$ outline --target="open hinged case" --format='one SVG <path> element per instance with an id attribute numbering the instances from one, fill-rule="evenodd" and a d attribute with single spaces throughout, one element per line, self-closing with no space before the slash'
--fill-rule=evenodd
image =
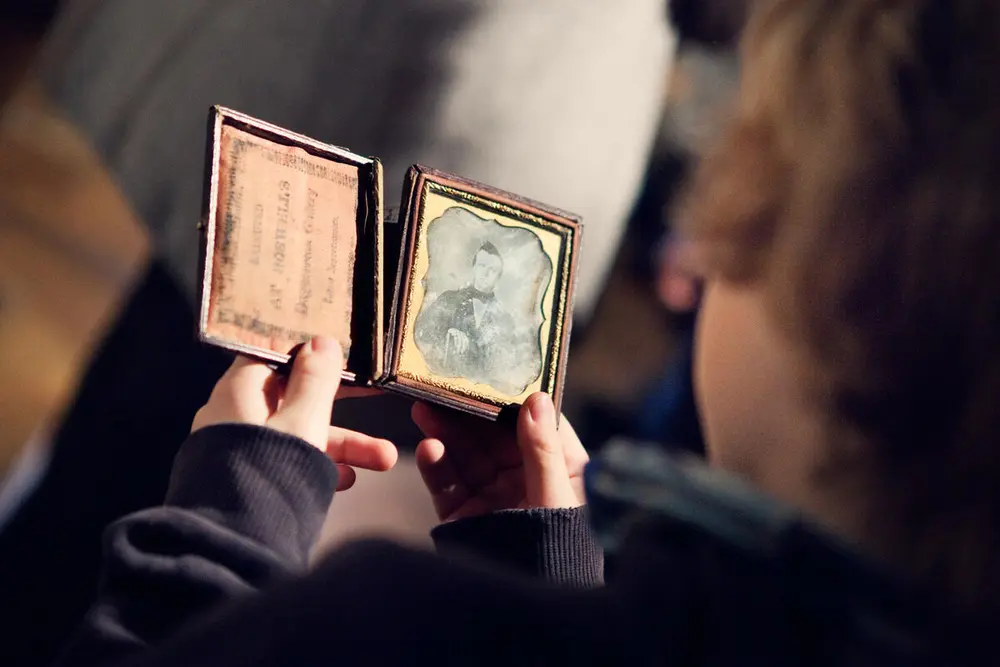
<path id="1" fill-rule="evenodd" d="M 381 253 L 382 172 L 380 162 L 309 138 L 222 107 L 212 107 L 209 116 L 209 135 L 202 231 L 199 334 L 202 341 L 278 365 L 287 363 L 294 347 L 320 333 L 338 338 L 347 357 L 344 381 L 365 385 L 382 372 L 382 282 L 378 263 Z"/>
<path id="2" fill-rule="evenodd" d="M 384 387 L 416 398 L 435 402 L 494 419 L 506 405 L 519 404 L 537 390 L 550 393 L 559 409 L 571 326 L 572 300 L 581 224 L 575 216 L 499 190 L 426 167 L 414 166 L 407 173 L 400 212 L 400 229 L 391 234 L 400 256 L 385 265 L 396 275 L 391 306 L 388 310 Z"/>
<path id="3" fill-rule="evenodd" d="M 574 279 L 582 225 L 575 216 L 490 187 L 424 167 L 412 166 L 406 178 L 398 221 L 383 219 L 380 162 L 298 134 L 218 106 L 210 112 L 206 194 L 203 220 L 200 338 L 206 342 L 277 365 L 287 364 L 294 347 L 316 335 L 336 336 L 347 353 L 344 381 L 377 387 L 494 419 L 504 407 L 520 403 L 535 391 L 547 391 L 560 406 L 571 323 Z"/>

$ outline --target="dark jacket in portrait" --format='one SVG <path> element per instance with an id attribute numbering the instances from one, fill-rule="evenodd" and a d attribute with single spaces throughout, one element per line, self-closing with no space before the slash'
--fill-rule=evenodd
<path id="1" fill-rule="evenodd" d="M 461 289 L 444 292 L 434 301 L 423 308 L 416 321 L 415 340 L 429 367 L 435 373 L 487 383 L 494 379 L 505 350 L 514 343 L 514 319 L 503 307 L 492 293 L 484 293 L 470 286 Z M 468 347 L 463 351 L 459 351 L 447 333 L 452 329 L 463 332 L 468 339 Z M 477 316 L 477 301 L 479 305 L 479 312 Z"/>

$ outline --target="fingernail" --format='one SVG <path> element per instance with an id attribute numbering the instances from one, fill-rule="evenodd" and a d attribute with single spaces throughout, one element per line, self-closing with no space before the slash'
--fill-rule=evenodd
<path id="1" fill-rule="evenodd" d="M 532 419 L 536 424 L 547 425 L 554 423 L 554 407 L 548 394 L 541 393 L 531 398 L 528 405 L 529 413 Z"/>
<path id="2" fill-rule="evenodd" d="M 311 339 L 311 347 L 313 351 L 321 353 L 336 353 L 339 349 L 339 344 L 335 338 L 323 336 L 318 336 Z"/>

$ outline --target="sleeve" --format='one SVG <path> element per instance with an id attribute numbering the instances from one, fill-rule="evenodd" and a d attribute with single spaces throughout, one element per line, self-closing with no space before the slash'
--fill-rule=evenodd
<path id="1" fill-rule="evenodd" d="M 438 296 L 436 300 L 426 305 L 418 315 L 415 325 L 415 336 L 421 340 L 433 343 L 443 340 L 450 326 L 450 317 L 457 305 L 453 294 L 447 292 Z"/>
<path id="2" fill-rule="evenodd" d="M 412 550 L 382 540 L 352 543 L 332 553 L 309 576 L 285 583 L 264 594 L 219 608 L 155 649 L 137 653 L 127 665 L 138 667 L 192 667 L 225 665 L 229 667 L 335 664 L 397 667 L 407 664 L 445 666 L 578 665 L 633 664 L 636 657 L 618 602 L 605 590 L 574 590 L 549 586 L 466 561 Z"/>
<path id="3" fill-rule="evenodd" d="M 503 566 L 519 573 L 540 578 L 551 583 L 580 588 L 596 587 L 603 584 L 604 555 L 590 527 L 585 506 L 571 509 L 549 509 L 505 510 L 482 516 L 442 524 L 431 532 L 436 546 L 441 553 L 466 553 Z"/>
<path id="4" fill-rule="evenodd" d="M 262 427 L 227 423 L 202 429 L 191 435 L 178 452 L 164 505 L 133 514 L 111 525 L 105 533 L 104 569 L 98 599 L 60 665 L 104 665 L 163 640 L 188 622 L 234 598 L 261 590 L 304 570 L 336 488 L 337 470 L 323 453 L 302 440 Z"/>

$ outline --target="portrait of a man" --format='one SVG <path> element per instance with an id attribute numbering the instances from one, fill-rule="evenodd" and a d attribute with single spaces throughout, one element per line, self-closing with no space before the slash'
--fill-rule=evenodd
<path id="1" fill-rule="evenodd" d="M 552 274 L 552 267 L 535 233 L 522 228 L 510 228 L 482 218 L 457 207 L 431 223 L 428 235 L 431 250 L 425 300 L 415 323 L 414 339 L 430 370 L 440 376 L 462 378 L 512 394 L 519 393 L 540 375 L 542 358 L 539 330 L 542 321 L 541 300 Z"/>

